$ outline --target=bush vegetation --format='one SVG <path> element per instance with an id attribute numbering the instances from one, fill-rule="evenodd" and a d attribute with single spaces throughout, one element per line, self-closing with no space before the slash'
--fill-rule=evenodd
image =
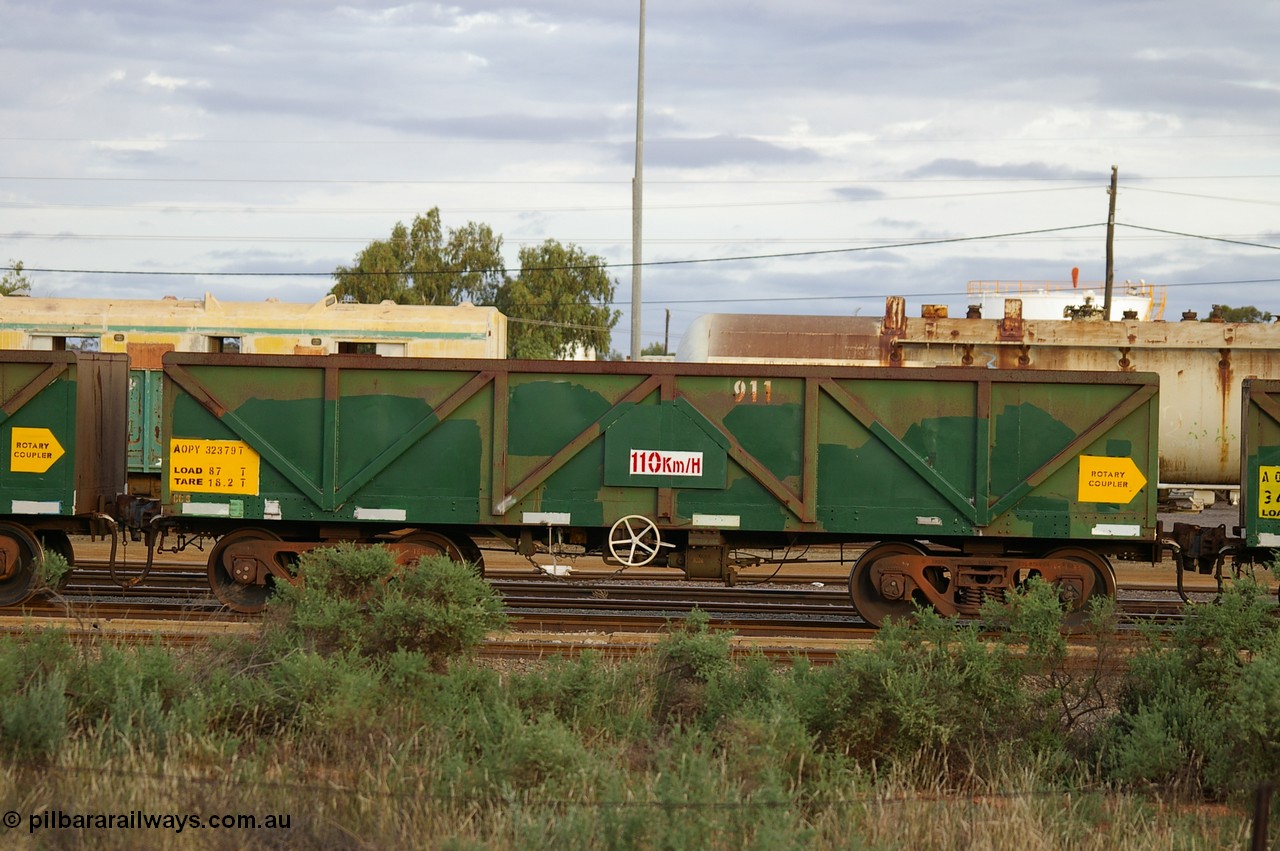
<path id="1" fill-rule="evenodd" d="M 1272 604 L 1258 585 L 1238 584 L 1219 605 L 1198 607 L 1171 638 L 1148 634 L 1123 670 L 1109 607 L 1093 611 L 1097 659 L 1084 663 L 1068 651 L 1055 592 L 1040 584 L 1007 605 L 989 607 L 980 626 L 922 614 L 912 623 L 887 626 L 869 650 L 849 652 L 827 667 L 732 655 L 730 639 L 699 612 L 674 625 L 647 656 L 613 663 L 590 653 L 513 670 L 477 664 L 471 651 L 503 621 L 500 600 L 470 569 L 438 558 L 401 568 L 383 550 L 339 549 L 309 554 L 300 569 L 306 583 L 273 599 L 260 637 L 178 652 L 157 646 L 74 645 L 56 631 L 0 641 L 0 794 L 13 810 L 290 814 L 288 830 L 128 836 L 143 847 L 195 847 L 708 848 L 1191 847 L 1240 846 L 1249 830 L 1247 799 L 1257 781 L 1280 777 L 1280 651 Z M 113 847 L 121 842 L 107 833 L 44 835 L 42 844 Z"/>

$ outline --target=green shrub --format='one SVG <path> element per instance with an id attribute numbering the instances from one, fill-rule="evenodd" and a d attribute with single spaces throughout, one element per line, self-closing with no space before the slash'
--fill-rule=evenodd
<path id="1" fill-rule="evenodd" d="M 76 664 L 75 649 L 61 630 L 39 630 L 19 638 L 0 638 L 0 690 L 5 696 L 0 702 L 0 749 L 21 758 L 44 759 L 54 757 L 66 739 L 69 731 L 67 688 L 68 671 Z"/>
<path id="2" fill-rule="evenodd" d="M 172 739 L 191 729 L 203 726 L 201 703 L 194 691 L 190 673 L 169 650 L 160 646 L 118 647 L 105 644 L 97 648 L 96 655 L 82 655 L 74 669 L 69 689 L 75 696 L 73 712 L 78 729 L 90 730 L 105 744 L 127 749 L 145 747 L 163 754 Z"/>
<path id="3" fill-rule="evenodd" d="M 1021 591 L 1002 603 L 989 603 L 983 607 L 984 624 L 1001 628 L 999 641 L 1020 657 L 1017 674 L 1034 699 L 1033 706 L 1039 714 L 1038 724 L 1079 755 L 1091 750 L 1094 731 L 1101 719 L 1114 709 L 1114 695 L 1122 675 L 1121 647 L 1117 636 L 1118 614 L 1114 599 L 1095 598 L 1070 632 L 1078 635 L 1089 634 L 1092 651 L 1090 664 L 1069 660 L 1064 619 L 1067 615 L 1056 587 L 1035 577 Z"/>
<path id="4" fill-rule="evenodd" d="M 1166 642 L 1151 634 L 1146 647 L 1135 656 L 1120 695 L 1119 710 L 1106 727 L 1100 743 L 1100 761 L 1109 778 L 1126 783 L 1154 784 L 1226 797 L 1248 794 L 1258 784 L 1280 775 L 1280 640 L 1269 590 L 1250 580 L 1232 583 L 1218 604 L 1194 605 Z"/>
<path id="5" fill-rule="evenodd" d="M 589 650 L 575 658 L 550 658 L 540 663 L 536 670 L 511 676 L 506 683 L 514 701 L 529 716 L 553 715 L 580 730 L 585 735 L 606 735 L 646 739 L 652 730 L 651 715 L 653 704 L 652 667 L 644 661 L 608 662 L 598 653 Z"/>
<path id="6" fill-rule="evenodd" d="M 280 587 L 268 606 L 271 629 L 279 631 L 293 645 L 325 654 L 352 653 L 364 657 L 385 657 L 398 650 L 418 651 L 430 659 L 435 671 L 443 671 L 448 659 L 476 647 L 488 632 L 506 626 L 500 598 L 469 566 L 441 557 L 425 558 L 410 567 L 399 566 L 386 548 L 345 545 L 309 551 L 300 560 L 301 584 Z"/>
<path id="7" fill-rule="evenodd" d="M 0 702 L 0 747 L 19 758 L 47 759 L 54 757 L 68 736 L 66 678 L 60 673 L 53 673 L 29 683 L 19 692 L 6 694 L 5 699 Z"/>
<path id="8" fill-rule="evenodd" d="M 73 568 L 62 555 L 50 549 L 45 549 L 39 568 L 37 576 L 37 587 L 42 590 L 61 588 Z"/>
<path id="9" fill-rule="evenodd" d="M 810 728 L 823 746 L 846 753 L 863 765 L 901 762 L 923 755 L 941 768 L 960 775 L 975 772 L 986 753 L 1011 749 L 1026 757 L 1061 748 L 1062 738 L 1052 706 L 1055 695 L 1031 691 L 1026 678 L 1038 662 L 1028 654 L 1010 652 L 1013 639 L 991 642 L 976 625 L 942 617 L 926 609 L 910 624 L 891 624 L 881 629 L 871 650 L 846 652 L 828 669 L 815 671 L 804 681 L 800 706 Z"/>
<path id="10" fill-rule="evenodd" d="M 64 671 L 76 657 L 76 649 L 62 630 L 52 629 L 32 630 L 21 637 L 0 637 L 0 691 L 7 695 L 21 689 L 29 682 L 58 671 Z"/>
<path id="11" fill-rule="evenodd" d="M 675 625 L 656 645 L 653 655 L 656 671 L 655 717 L 661 722 L 687 723 L 703 713 L 707 706 L 707 687 L 710 679 L 730 669 L 730 633 L 711 631 L 709 615 L 695 608 L 683 621 Z"/>
<path id="12" fill-rule="evenodd" d="M 479 767 L 490 781 L 503 790 L 531 788 L 552 780 L 561 786 L 586 769 L 590 756 L 579 736 L 562 722 L 550 716 L 542 716 L 531 721 L 521 721 L 502 726 L 498 731 L 501 735 L 486 745 Z"/>

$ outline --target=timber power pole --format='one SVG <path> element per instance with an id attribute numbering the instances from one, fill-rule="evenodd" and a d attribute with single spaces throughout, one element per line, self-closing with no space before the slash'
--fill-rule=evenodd
<path id="1" fill-rule="evenodd" d="M 642 291 L 642 258 L 643 162 L 644 74 L 645 36 L 645 0 L 640 1 L 639 47 L 636 121 L 635 170 L 633 181 L 633 211 L 632 234 L 633 244 L 632 275 L 631 334 L 630 359 L 634 362 L 639 360 L 642 347 L 641 335 Z"/>
<path id="2" fill-rule="evenodd" d="M 1111 172 L 1111 180 L 1108 192 L 1109 196 L 1109 210 L 1107 224 L 1106 251 L 1105 291 L 1103 308 L 1104 312 L 1103 320 L 1112 321 L 1112 308 L 1114 273 L 1114 238 L 1115 216 L 1118 186 L 1118 167 L 1113 164 Z"/>

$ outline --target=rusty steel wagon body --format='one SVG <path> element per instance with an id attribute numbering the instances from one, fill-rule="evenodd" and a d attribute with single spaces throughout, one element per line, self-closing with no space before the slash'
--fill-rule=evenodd
<path id="1" fill-rule="evenodd" d="M 803 547 L 868 546 L 850 571 L 851 600 L 872 624 L 927 603 L 948 614 L 967 614 L 1034 574 L 1056 583 L 1073 607 L 1116 589 L 1109 557 L 1159 558 L 1156 510 L 1158 383 L 1153 374 L 1110 374 L 649 363 L 592 363 L 168 354 L 164 359 L 163 441 L 168 457 L 157 527 L 184 540 L 217 537 L 209 559 L 210 582 L 226 604 L 248 612 L 262 607 L 273 582 L 294 580 L 294 561 L 306 548 L 337 541 L 387 542 L 407 557 L 432 551 L 481 562 L 480 542 L 499 541 L 524 554 L 561 545 L 626 566 L 660 564 L 681 569 L 689 578 L 731 579 L 738 565 L 765 552 L 782 561 Z"/>

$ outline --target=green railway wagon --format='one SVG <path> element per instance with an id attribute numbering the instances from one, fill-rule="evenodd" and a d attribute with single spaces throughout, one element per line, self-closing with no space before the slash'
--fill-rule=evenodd
<path id="1" fill-rule="evenodd" d="M 291 562 L 303 549 L 333 540 L 387 541 L 409 556 L 430 550 L 479 561 L 478 541 L 502 541 L 529 555 L 550 540 L 625 566 L 659 564 L 681 569 L 689 578 L 730 579 L 744 557 L 839 549 L 842 544 L 870 545 L 850 571 L 851 600 L 872 624 L 927 603 L 949 614 L 966 614 L 1034 573 L 1056 582 L 1073 606 L 1115 591 L 1109 557 L 1156 555 L 1157 381 L 1153 375 L 653 363 L 584 363 L 168 354 L 164 361 L 162 526 L 186 536 L 220 536 L 208 559 L 211 583 L 223 602 L 242 610 L 260 609 L 272 582 L 294 580 Z"/>
<path id="2" fill-rule="evenodd" d="M 1185 601 L 1191 599 L 1184 585 L 1184 574 L 1189 571 L 1215 575 L 1220 594 L 1228 576 L 1226 568 L 1230 561 L 1233 574 L 1239 574 L 1241 567 L 1273 564 L 1280 549 L 1280 381 L 1247 377 L 1242 383 L 1241 406 L 1239 426 L 1241 488 L 1238 509 L 1239 525 L 1228 530 L 1226 523 L 1208 526 L 1185 522 L 1174 523 L 1169 535 L 1168 547 L 1175 553 L 1178 591 Z"/>
<path id="3" fill-rule="evenodd" d="M 1240 515 L 1245 547 L 1268 551 L 1280 547 L 1280 380 L 1244 379 L 1242 391 L 1241 456 L 1241 492 Z"/>
<path id="4" fill-rule="evenodd" d="M 38 567 L 46 550 L 56 551 L 70 562 L 74 561 L 69 535 L 115 528 L 108 514 L 125 485 L 125 457 L 120 451 L 126 436 L 127 358 L 123 355 L 81 354 L 63 351 L 0 351 L 0 443 L 8 458 L 0 466 L 0 606 L 16 605 L 27 599 L 35 588 Z"/>

